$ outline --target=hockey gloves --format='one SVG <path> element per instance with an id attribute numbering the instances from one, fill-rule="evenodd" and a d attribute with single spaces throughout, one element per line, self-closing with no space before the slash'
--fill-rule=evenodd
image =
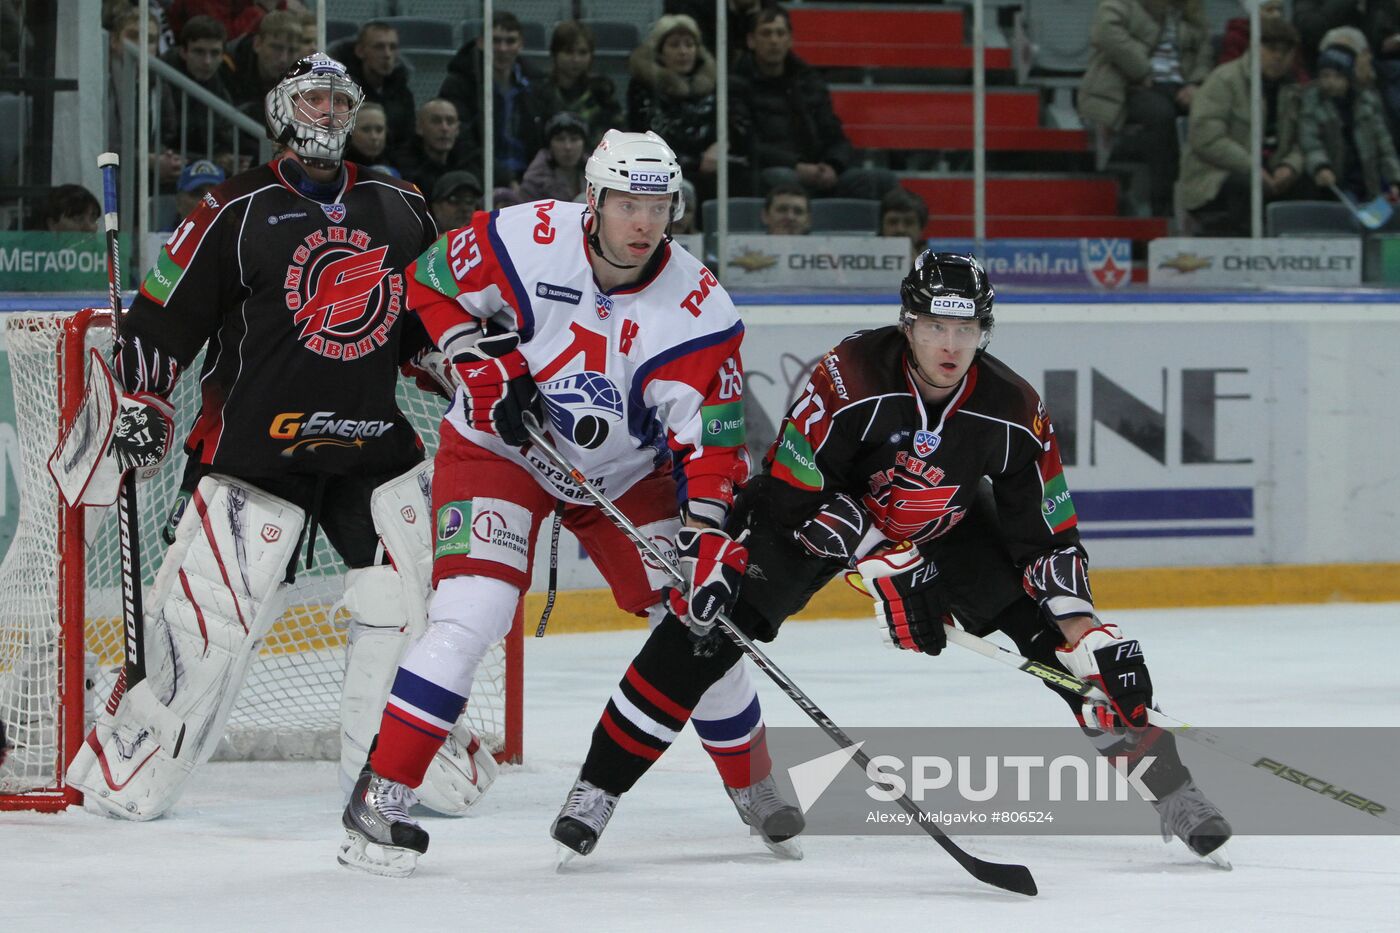
<path id="1" fill-rule="evenodd" d="M 738 589 L 748 565 L 748 552 L 741 542 L 732 539 L 720 529 L 697 529 L 681 528 L 676 540 L 682 574 L 686 584 L 684 593 L 674 588 L 669 591 L 670 610 L 686 625 L 697 639 L 702 639 L 710 633 L 720 613 L 728 613 L 737 598 Z"/>
<path id="2" fill-rule="evenodd" d="M 498 435 L 509 446 L 523 446 L 530 442 L 523 419 L 526 412 L 539 413 L 540 397 L 526 361 L 518 348 L 520 340 L 518 333 L 510 332 L 480 338 L 470 349 L 455 354 L 453 363 L 467 397 L 465 414 L 471 427 L 486 433 Z"/>
<path id="3" fill-rule="evenodd" d="M 797 541 L 809 552 L 818 557 L 839 562 L 847 567 L 853 566 L 861 543 L 870 528 L 870 519 L 867 512 L 850 497 L 844 494 L 838 494 L 828 500 L 816 514 L 805 522 L 794 534 Z"/>
<path id="4" fill-rule="evenodd" d="M 1152 702 L 1152 685 L 1138 641 L 1123 639 L 1116 624 L 1102 623 L 1087 632 L 1074 644 L 1057 649 L 1058 657 L 1068 670 L 1081 679 L 1095 684 L 1108 695 L 1108 702 L 1096 699 L 1085 699 L 1083 711 L 1086 727 L 1116 733 L 1128 728 L 1142 728 L 1148 725 L 1148 715 Z"/>
<path id="5" fill-rule="evenodd" d="M 874 599 L 875 619 L 886 627 L 889 637 L 896 647 L 937 656 L 945 646 L 949 610 L 939 584 L 937 566 L 921 556 L 915 547 L 880 552 L 862 560 L 856 565 L 865 591 Z"/>

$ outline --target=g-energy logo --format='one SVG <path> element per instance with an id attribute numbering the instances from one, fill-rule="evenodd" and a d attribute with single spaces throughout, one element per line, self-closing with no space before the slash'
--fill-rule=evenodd
<path id="1" fill-rule="evenodd" d="M 364 446 L 368 441 L 384 436 L 395 426 L 390 421 L 341 418 L 333 411 L 317 411 L 308 416 L 302 412 L 287 412 L 276 414 L 269 427 L 268 436 L 275 439 L 293 441 L 280 452 L 282 457 L 291 457 L 301 450 L 314 451 L 324 446 L 356 449 Z"/>

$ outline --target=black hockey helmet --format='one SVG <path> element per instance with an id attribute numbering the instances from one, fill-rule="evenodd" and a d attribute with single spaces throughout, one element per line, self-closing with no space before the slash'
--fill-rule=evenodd
<path id="1" fill-rule="evenodd" d="M 993 309 L 995 292 L 980 262 L 972 255 L 937 251 L 927 248 L 914 261 L 913 266 L 902 282 L 900 288 L 901 307 L 900 322 L 907 327 L 917 315 L 977 319 L 981 324 L 983 333 L 982 348 L 989 342 L 994 322 Z"/>

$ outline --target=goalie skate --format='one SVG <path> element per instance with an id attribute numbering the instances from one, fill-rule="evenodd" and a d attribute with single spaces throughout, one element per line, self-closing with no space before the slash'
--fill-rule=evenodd
<path id="1" fill-rule="evenodd" d="M 1173 836 L 1182 840 L 1192 852 L 1226 870 L 1233 869 L 1224 846 L 1232 834 L 1232 829 L 1219 809 L 1200 790 L 1193 782 L 1189 780 L 1179 788 L 1154 803 L 1161 819 L 1161 829 L 1164 842 L 1170 842 Z"/>
<path id="2" fill-rule="evenodd" d="M 803 858 L 803 852 L 797 837 L 805 827 L 805 820 L 799 808 L 782 799 L 771 776 L 745 788 L 726 787 L 726 791 L 733 802 L 740 817 L 746 824 L 756 829 L 764 843 L 776 856 L 797 861 Z"/>
<path id="3" fill-rule="evenodd" d="M 575 784 L 551 829 L 551 835 L 560 845 L 558 868 L 562 868 L 575 854 L 588 855 L 595 847 L 599 837 L 609 821 L 619 800 L 618 796 L 610 794 L 589 782 L 580 779 Z"/>
<path id="4" fill-rule="evenodd" d="M 417 801 L 411 788 L 377 775 L 366 766 L 358 779 L 342 818 L 347 837 L 339 849 L 338 862 L 347 867 L 387 877 L 406 877 L 415 870 L 418 856 L 427 851 L 429 836 L 407 812 Z"/>

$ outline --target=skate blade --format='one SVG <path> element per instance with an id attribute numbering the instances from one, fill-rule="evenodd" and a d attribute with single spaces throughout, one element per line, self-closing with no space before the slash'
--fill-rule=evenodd
<path id="1" fill-rule="evenodd" d="M 385 877 L 407 877 L 414 872 L 419 852 L 404 848 L 377 844 L 356 833 L 349 832 L 338 853 L 337 861 L 345 867 Z"/>
<path id="2" fill-rule="evenodd" d="M 1203 857 L 1202 855 L 1203 860 L 1207 861 L 1224 871 L 1233 871 L 1233 866 L 1226 850 L 1226 845 L 1223 844 Z"/>
<path id="3" fill-rule="evenodd" d="M 576 851 L 562 843 L 555 842 L 557 846 L 555 872 L 563 872 L 572 860 L 580 854 Z"/>
<path id="4" fill-rule="evenodd" d="M 768 849 L 777 857 L 785 860 L 798 861 L 803 859 L 804 853 L 799 840 L 795 837 L 779 842 L 760 837 Z"/>

